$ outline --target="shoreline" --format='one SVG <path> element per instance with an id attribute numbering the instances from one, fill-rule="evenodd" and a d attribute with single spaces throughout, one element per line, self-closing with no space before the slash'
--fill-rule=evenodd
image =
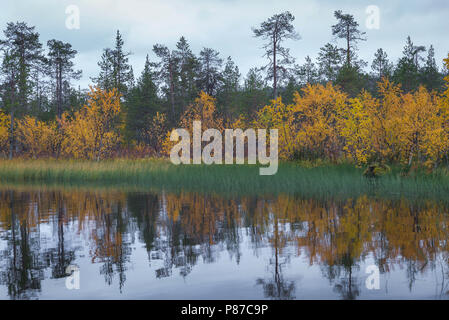
<path id="1" fill-rule="evenodd" d="M 122 159 L 97 161 L 75 160 L 51 160 L 0 160 L 0 186 L 34 186 L 38 188 L 47 186 L 92 189 L 113 189 L 143 191 L 155 191 L 166 190 L 170 192 L 188 191 L 206 193 L 215 193 L 231 195 L 262 195 L 295 194 L 316 197 L 353 197 L 365 194 L 374 196 L 390 198 L 412 197 L 438 199 L 446 199 L 449 195 L 449 176 L 443 169 L 431 174 L 419 172 L 412 176 L 401 176 L 399 168 L 393 167 L 390 173 L 378 178 L 367 178 L 363 176 L 364 169 L 350 164 L 320 164 L 281 162 L 277 174 L 272 176 L 259 176 L 259 165 L 174 165 L 163 159 L 142 159 L 134 160 Z"/>

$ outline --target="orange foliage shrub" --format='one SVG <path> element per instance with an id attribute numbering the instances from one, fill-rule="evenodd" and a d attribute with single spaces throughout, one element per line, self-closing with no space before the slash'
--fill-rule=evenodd
<path id="1" fill-rule="evenodd" d="M 9 118 L 1 109 L 0 112 L 0 154 L 6 154 L 7 151 L 9 147 Z"/>
<path id="2" fill-rule="evenodd" d="M 192 135 L 193 133 L 193 121 L 197 120 L 201 121 L 201 130 L 204 131 L 210 128 L 213 128 L 222 131 L 224 130 L 224 123 L 222 118 L 217 115 L 215 103 L 215 99 L 204 92 L 201 92 L 198 98 L 196 98 L 194 103 L 190 105 L 184 113 L 177 127 L 185 129 Z M 177 142 L 170 141 L 171 130 L 165 136 L 165 138 L 162 144 L 163 153 L 169 155 L 171 149 Z"/>
<path id="3" fill-rule="evenodd" d="M 153 117 L 148 129 L 147 132 L 149 143 L 152 148 L 156 153 L 160 153 L 165 138 L 165 134 L 167 131 L 167 123 L 166 114 L 157 112 L 155 116 Z"/>
<path id="4" fill-rule="evenodd" d="M 29 116 L 25 116 L 25 118 L 17 122 L 17 137 L 19 142 L 24 146 L 26 154 L 27 154 L 34 158 L 44 155 L 49 156 L 56 154 L 60 141 L 60 136 L 55 122 L 46 123 Z"/>
<path id="5" fill-rule="evenodd" d="M 330 83 L 325 86 L 319 84 L 315 85 L 308 84 L 302 91 L 302 95 L 295 93 L 293 111 L 298 130 L 296 140 L 298 146 L 302 153 L 325 157 L 330 159 L 335 160 L 341 155 L 342 145 L 341 137 L 338 133 L 338 118 L 340 113 L 345 107 L 347 100 L 347 95 L 339 90 Z"/>
<path id="6" fill-rule="evenodd" d="M 64 113 L 60 122 L 61 129 L 63 138 L 62 139 L 61 150 L 64 155 L 76 158 L 96 159 L 97 160 L 110 156 L 113 150 L 118 148 L 121 141 L 119 131 L 120 96 L 115 89 L 108 91 L 91 87 L 87 104 L 79 111 L 75 112 L 74 116 L 70 119 L 68 114 Z"/>
<path id="7" fill-rule="evenodd" d="M 288 159 L 292 158 L 295 152 L 296 144 L 295 145 L 296 132 L 293 115 L 293 110 L 291 105 L 286 105 L 282 102 L 282 98 L 280 97 L 271 101 L 271 104 L 264 107 L 257 112 L 255 119 L 250 125 L 244 127 L 249 127 L 265 129 L 278 129 L 278 144 L 279 156 L 283 159 Z M 239 128 L 239 125 L 242 125 L 242 119 L 238 119 L 239 123 L 234 123 L 233 128 Z"/>

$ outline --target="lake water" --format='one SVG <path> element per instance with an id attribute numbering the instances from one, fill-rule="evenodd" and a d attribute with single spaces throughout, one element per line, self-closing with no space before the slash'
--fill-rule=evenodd
<path id="1" fill-rule="evenodd" d="M 285 195 L 257 197 L 238 197 L 191 193 L 100 191 L 84 191 L 76 189 L 52 190 L 5 188 L 0 190 L 0 299 L 306 299 L 447 299 L 449 288 L 449 211 L 446 205 L 432 201 L 385 200 L 364 196 L 352 199 L 305 199 L 300 196 Z M 377 269 L 379 273 L 378 290 L 374 280 L 367 283 L 368 277 L 376 277 Z"/>

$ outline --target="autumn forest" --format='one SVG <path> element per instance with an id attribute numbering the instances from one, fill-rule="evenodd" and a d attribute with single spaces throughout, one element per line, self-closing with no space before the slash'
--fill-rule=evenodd
<path id="1" fill-rule="evenodd" d="M 416 45 L 409 36 L 405 41 L 402 57 L 394 62 L 389 60 L 386 49 L 379 48 L 370 63 L 359 58 L 357 48 L 369 40 L 352 15 L 338 10 L 334 14 L 335 22 L 328 34 L 336 40 L 323 45 L 314 60 L 307 56 L 303 64 L 298 64 L 287 48 L 289 41 L 299 40 L 299 34 L 293 25 L 295 18 L 289 11 L 271 16 L 259 25 L 247 29 L 262 43 L 261 52 L 267 60 L 267 65 L 253 68 L 243 77 L 231 57 L 224 58 L 213 48 L 205 48 L 196 56 L 185 37 L 181 37 L 173 49 L 163 44 L 155 44 L 152 49 L 158 60 L 152 61 L 147 56 L 142 73 L 135 76 L 128 60 L 130 54 L 121 33 L 117 30 L 113 47 L 104 49 L 98 64 L 99 72 L 89 89 L 74 88 L 72 82 L 81 77 L 82 71 L 76 69 L 73 61 L 78 51 L 69 43 L 51 39 L 45 46 L 40 42 L 38 29 L 24 22 L 8 23 L 0 40 L 1 57 L 0 110 L 0 155 L 6 158 L 65 158 L 88 159 L 162 157 L 168 155 L 169 135 L 172 128 L 191 128 L 192 120 L 201 119 L 204 128 L 277 128 L 279 132 L 279 157 L 284 160 L 321 160 L 333 162 L 351 162 L 358 165 L 374 163 L 396 163 L 410 166 L 414 164 L 432 169 L 449 161 L 449 57 L 442 63 L 435 60 L 434 48 Z"/>

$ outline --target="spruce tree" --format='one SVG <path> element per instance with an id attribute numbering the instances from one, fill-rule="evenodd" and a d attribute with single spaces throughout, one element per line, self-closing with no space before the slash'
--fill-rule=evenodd
<path id="1" fill-rule="evenodd" d="M 159 99 L 157 93 L 157 87 L 155 81 L 155 77 L 154 64 L 150 62 L 148 55 L 147 54 L 144 68 L 134 88 L 130 89 L 129 98 L 127 105 L 126 124 L 128 137 L 137 141 L 148 143 L 147 130 L 151 119 L 159 109 Z"/>
<path id="2" fill-rule="evenodd" d="M 213 49 L 209 48 L 203 48 L 199 56 L 200 65 L 199 78 L 199 88 L 209 95 L 215 95 L 220 85 L 222 80 L 221 75 L 221 71 L 223 60 L 219 56 L 219 52 Z"/>
<path id="3" fill-rule="evenodd" d="M 336 79 L 343 60 L 340 51 L 337 46 L 330 44 L 332 43 L 327 43 L 324 47 L 320 48 L 320 51 L 318 55 L 318 62 L 319 74 L 322 81 L 326 82 L 330 81 L 335 82 Z"/>
<path id="4" fill-rule="evenodd" d="M 183 113 L 188 105 L 191 104 L 198 95 L 197 82 L 199 67 L 199 62 L 196 56 L 193 54 L 187 41 L 184 37 L 181 37 L 176 45 L 176 49 L 173 53 L 178 64 L 178 69 L 177 73 L 179 77 L 178 89 L 176 94 L 180 112 Z"/>
<path id="5" fill-rule="evenodd" d="M 160 60 L 160 61 L 157 65 L 157 71 L 158 79 L 162 84 L 162 89 L 169 103 L 170 114 L 171 118 L 172 124 L 175 124 L 180 112 L 176 110 L 176 104 L 175 95 L 177 87 L 177 82 L 178 78 L 177 74 L 178 66 L 178 60 L 174 53 L 165 46 L 166 45 L 157 44 L 153 46 L 153 51 Z"/>
<path id="6" fill-rule="evenodd" d="M 379 81 L 384 77 L 390 78 L 393 69 L 393 67 L 392 63 L 388 60 L 388 56 L 386 52 L 381 48 L 379 48 L 376 52 L 374 58 L 374 59 L 371 65 L 371 68 L 373 72 L 373 75 L 376 80 L 377 81 Z"/>

